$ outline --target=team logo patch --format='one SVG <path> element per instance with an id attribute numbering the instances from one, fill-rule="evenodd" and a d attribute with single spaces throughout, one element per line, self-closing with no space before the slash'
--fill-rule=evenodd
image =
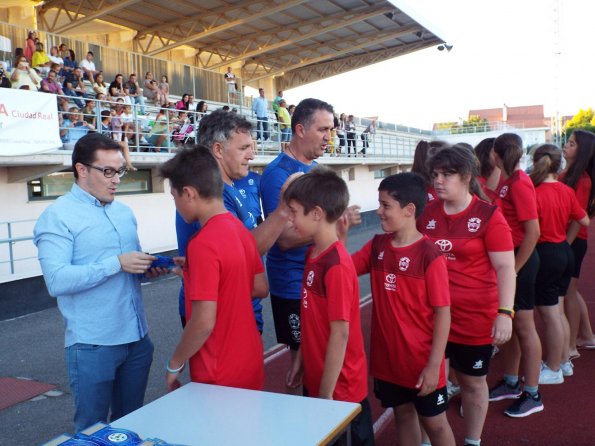
<path id="1" fill-rule="evenodd" d="M 500 198 L 504 198 L 507 194 L 508 190 L 508 186 L 506 185 L 504 185 L 501 189 L 499 194 Z"/>
<path id="2" fill-rule="evenodd" d="M 481 360 L 479 360 L 475 362 L 472 369 L 479 370 L 483 368 L 483 361 Z"/>
<path id="3" fill-rule="evenodd" d="M 300 316 L 297 314 L 293 313 L 289 315 L 288 320 L 291 330 L 295 330 L 299 331 L 300 329 Z"/>
<path id="4" fill-rule="evenodd" d="M 452 244 L 453 243 L 448 240 L 445 239 L 435 240 L 435 245 L 437 245 L 441 252 L 450 252 L 452 249 Z"/>
<path id="5" fill-rule="evenodd" d="M 445 399 L 443 395 L 442 394 L 438 394 L 437 399 L 436 405 L 441 405 L 445 403 Z"/>
<path id="6" fill-rule="evenodd" d="M 314 271 L 309 271 L 306 282 L 307 286 L 309 286 L 309 288 L 312 284 L 314 279 Z"/>
<path id="7" fill-rule="evenodd" d="M 467 225 L 469 232 L 476 232 L 480 229 L 481 223 L 481 219 L 480 219 L 476 217 L 471 217 L 468 221 Z"/>
<path id="8" fill-rule="evenodd" d="M 432 201 L 436 198 L 432 195 L 434 194 L 428 193 L 427 196 L 427 201 Z"/>
<path id="9" fill-rule="evenodd" d="M 390 291 L 396 291 L 396 275 L 392 273 L 386 274 L 385 281 L 384 287 L 385 285 L 385 290 Z"/>
<path id="10" fill-rule="evenodd" d="M 107 439 L 111 442 L 116 443 L 120 443 L 124 442 L 128 440 L 128 435 L 124 434 L 126 433 L 116 432 L 118 433 L 113 433 L 108 436 Z"/>
<path id="11" fill-rule="evenodd" d="M 399 261 L 399 270 L 404 271 L 406 271 L 408 268 L 410 263 L 410 259 L 407 257 L 402 257 Z"/>
<path id="12" fill-rule="evenodd" d="M 429 221 L 426 227 L 426 229 L 435 229 L 436 227 L 436 221 L 433 219 Z"/>
<path id="13" fill-rule="evenodd" d="M 377 259 L 379 260 L 383 260 L 384 255 L 384 251 L 381 251 L 378 256 Z"/>
<path id="14" fill-rule="evenodd" d="M 249 178 L 248 183 L 250 186 L 254 185 L 254 180 L 252 179 L 250 179 Z"/>
<path id="15" fill-rule="evenodd" d="M 244 199 L 247 197 L 246 192 L 244 189 L 240 189 L 238 190 L 240 194 L 241 194 Z"/>

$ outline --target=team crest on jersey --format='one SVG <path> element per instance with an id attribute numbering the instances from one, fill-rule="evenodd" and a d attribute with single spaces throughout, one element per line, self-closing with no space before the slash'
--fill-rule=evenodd
<path id="1" fill-rule="evenodd" d="M 250 179 L 249 178 L 248 183 L 250 186 L 254 185 L 254 180 L 252 179 Z"/>
<path id="2" fill-rule="evenodd" d="M 238 190 L 240 194 L 241 194 L 244 199 L 247 197 L 246 192 L 244 189 L 240 189 Z"/>
<path id="3" fill-rule="evenodd" d="M 499 194 L 500 198 L 504 198 L 507 194 L 508 190 L 508 186 L 506 185 L 504 185 L 501 189 Z"/>
<path id="4" fill-rule="evenodd" d="M 312 284 L 314 279 L 314 271 L 310 270 L 312 271 L 309 271 L 306 281 L 307 286 L 309 286 L 309 288 Z"/>
<path id="5" fill-rule="evenodd" d="M 383 260 L 384 255 L 384 251 L 381 251 L 378 256 L 377 259 L 379 260 Z"/>
<path id="6" fill-rule="evenodd" d="M 399 270 L 404 271 L 406 271 L 408 268 L 410 263 L 410 259 L 407 257 L 402 257 L 399 261 Z"/>
<path id="7" fill-rule="evenodd" d="M 306 288 L 303 288 L 303 297 L 302 295 L 303 302 L 303 306 L 304 308 L 308 308 L 308 292 Z"/>
<path id="8" fill-rule="evenodd" d="M 476 217 L 471 217 L 468 221 L 467 225 L 469 232 L 476 232 L 480 229 L 481 223 L 481 219 L 480 219 Z"/>
<path id="9" fill-rule="evenodd" d="M 442 394 L 438 394 L 437 401 L 436 405 L 441 405 L 445 403 L 445 399 L 443 395 Z"/>
<path id="10" fill-rule="evenodd" d="M 429 221 L 426 227 L 426 229 L 435 229 L 436 227 L 436 221 L 433 219 Z"/>
<path id="11" fill-rule="evenodd" d="M 436 198 L 432 195 L 434 194 L 428 193 L 427 196 L 427 201 L 430 202 L 428 201 L 432 201 Z"/>
<path id="12" fill-rule="evenodd" d="M 390 291 L 396 291 L 396 275 L 392 273 L 386 274 L 385 281 L 384 287 L 385 285 L 385 290 Z"/>

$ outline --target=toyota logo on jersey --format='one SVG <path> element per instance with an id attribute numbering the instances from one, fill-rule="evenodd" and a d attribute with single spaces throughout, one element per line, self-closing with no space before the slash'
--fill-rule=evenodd
<path id="1" fill-rule="evenodd" d="M 306 282 L 307 286 L 311 286 L 313 282 L 314 276 L 314 271 L 310 271 L 308 274 Z"/>
<path id="2" fill-rule="evenodd" d="M 385 285 L 385 290 L 390 291 L 396 291 L 396 282 L 397 278 L 395 274 L 394 273 L 390 273 L 385 275 L 385 282 L 384 287 Z"/>
<path id="3" fill-rule="evenodd" d="M 408 257 L 404 257 L 399 260 L 399 269 L 402 271 L 406 271 L 408 268 L 410 263 L 410 259 Z"/>
<path id="4" fill-rule="evenodd" d="M 452 244 L 453 243 L 448 240 L 445 239 L 435 240 L 435 245 L 437 245 L 441 252 L 450 252 L 452 249 Z"/>

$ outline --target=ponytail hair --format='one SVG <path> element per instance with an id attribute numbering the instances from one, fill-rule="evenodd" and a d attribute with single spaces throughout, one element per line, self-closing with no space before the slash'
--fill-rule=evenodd
<path id="1" fill-rule="evenodd" d="M 448 147 L 441 150 L 429 160 L 429 171 L 442 170 L 446 172 L 459 174 L 462 178 L 469 177 L 469 191 L 484 201 L 489 201 L 477 179 L 479 172 L 479 162 L 472 149 L 462 145 L 458 145 L 455 147 Z"/>
<path id="2" fill-rule="evenodd" d="M 575 190 L 581 176 L 585 172 L 590 176 L 591 182 L 591 188 L 587 208 L 587 212 L 590 218 L 595 214 L 595 134 L 591 132 L 583 130 L 575 130 L 572 134 L 574 137 L 577 147 L 576 155 L 574 161 L 567 168 L 566 173 L 561 181 Z"/>
<path id="3" fill-rule="evenodd" d="M 480 176 L 487 178 L 491 175 L 493 171 L 495 166 L 492 164 L 492 160 L 490 158 L 490 154 L 494 144 L 495 138 L 485 138 L 477 144 L 474 150 L 480 164 Z"/>
<path id="4" fill-rule="evenodd" d="M 531 180 L 536 188 L 540 184 L 544 182 L 549 174 L 557 174 L 561 165 L 561 151 L 556 145 L 550 144 L 542 144 L 536 148 L 533 154 L 533 169 L 530 175 Z"/>
<path id="5" fill-rule="evenodd" d="M 432 141 L 420 140 L 417 145 L 414 154 L 413 165 L 412 163 L 411 171 L 422 176 L 427 188 L 431 183 L 431 173 L 428 164 L 428 160 L 443 148 L 448 146 L 448 144 L 442 141 Z"/>
<path id="6" fill-rule="evenodd" d="M 495 153 L 499 156 L 502 161 L 502 166 L 504 171 L 508 177 L 512 175 L 523 154 L 522 143 L 522 139 L 517 134 L 511 133 L 504 133 L 496 138 L 493 146 Z"/>

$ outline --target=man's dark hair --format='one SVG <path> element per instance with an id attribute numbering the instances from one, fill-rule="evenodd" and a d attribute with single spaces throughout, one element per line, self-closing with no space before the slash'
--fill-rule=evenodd
<path id="1" fill-rule="evenodd" d="M 378 192 L 385 191 L 404 208 L 410 203 L 414 204 L 415 208 L 415 218 L 417 219 L 422 213 L 425 207 L 427 201 L 426 182 L 422 176 L 413 172 L 405 172 L 386 177 L 381 182 L 378 189 Z"/>
<path id="2" fill-rule="evenodd" d="M 88 54 L 89 54 L 93 56 L 94 56 L 94 53 L 92 51 L 88 51 L 87 55 Z"/>
<path id="3" fill-rule="evenodd" d="M 160 166 L 159 172 L 161 177 L 169 180 L 170 184 L 178 193 L 182 193 L 183 188 L 189 186 L 195 188 L 198 192 L 200 197 L 204 199 L 217 198 L 221 198 L 223 191 L 223 183 L 218 165 L 210 150 L 206 147 L 201 145 L 195 145 L 193 146 L 187 146 L 182 149 L 171 159 Z"/>
<path id="4" fill-rule="evenodd" d="M 78 174 L 76 168 L 77 163 L 90 165 L 96 160 L 96 152 L 99 150 L 113 150 L 122 151 L 121 147 L 117 141 L 103 134 L 97 133 L 89 133 L 78 140 L 75 145 L 72 155 L 72 166 L 75 179 L 78 179 Z"/>
<path id="5" fill-rule="evenodd" d="M 291 125 L 292 133 L 296 134 L 296 126 L 300 124 L 307 129 L 310 125 L 315 112 L 319 110 L 325 110 L 334 115 L 334 110 L 332 105 L 320 100 L 313 98 L 308 98 L 301 101 L 297 106 L 292 116 Z"/>
<path id="6" fill-rule="evenodd" d="M 305 215 L 307 214 L 318 205 L 325 213 L 327 222 L 332 223 L 337 221 L 343 214 L 349 203 L 349 195 L 348 188 L 344 180 L 340 177 L 332 170 L 326 167 L 321 166 L 317 166 L 304 175 L 299 177 L 289 185 L 283 195 L 283 199 L 288 203 L 293 200 L 303 206 Z"/>
<path id="7" fill-rule="evenodd" d="M 229 113 L 223 110 L 217 110 L 203 117 L 200 121 L 198 133 L 197 144 L 205 146 L 211 149 L 216 141 L 222 143 L 232 138 L 233 132 L 246 132 L 250 133 L 252 129 L 252 124 L 243 116 L 239 114 Z"/>

